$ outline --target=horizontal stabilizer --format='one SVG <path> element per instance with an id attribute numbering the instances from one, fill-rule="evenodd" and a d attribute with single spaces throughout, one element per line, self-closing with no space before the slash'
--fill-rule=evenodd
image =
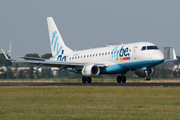
<path id="1" fill-rule="evenodd" d="M 26 60 L 34 60 L 41 61 L 45 61 L 45 59 L 32 57 L 23 57 L 21 56 L 18 58 L 22 58 Z"/>
<path id="2" fill-rule="evenodd" d="M 6 59 L 7 60 L 14 61 L 16 60 L 10 59 L 9 59 L 7 55 L 5 53 L 3 49 L 0 50 L 3 52 L 3 53 Z"/>

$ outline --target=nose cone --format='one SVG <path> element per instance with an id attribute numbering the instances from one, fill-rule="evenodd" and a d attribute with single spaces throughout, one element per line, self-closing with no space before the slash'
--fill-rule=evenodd
<path id="1" fill-rule="evenodd" d="M 157 64 L 162 64 L 160 63 L 164 62 L 164 57 L 163 53 L 159 50 L 158 51 L 157 50 L 155 55 L 154 53 L 154 63 Z"/>
<path id="2" fill-rule="evenodd" d="M 163 59 L 164 61 L 164 57 L 163 53 L 159 50 L 157 53 L 157 57 L 156 55 L 157 58 L 155 59 Z"/>

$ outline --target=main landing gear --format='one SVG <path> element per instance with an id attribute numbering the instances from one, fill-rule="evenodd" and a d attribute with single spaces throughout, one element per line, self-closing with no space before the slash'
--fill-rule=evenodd
<path id="1" fill-rule="evenodd" d="M 120 75 L 122 76 L 117 76 L 117 82 L 119 83 L 123 82 L 121 83 L 126 83 L 126 76 Z M 87 77 L 83 76 L 82 79 L 82 83 L 91 83 L 92 81 L 92 77 Z"/>
<path id="2" fill-rule="evenodd" d="M 91 83 L 92 82 L 92 78 L 91 77 L 87 77 L 83 76 L 82 79 L 83 84 L 84 83 L 88 82 L 86 83 Z"/>
<path id="3" fill-rule="evenodd" d="M 121 83 L 126 83 L 126 76 L 120 75 L 122 76 L 117 76 L 117 82 L 119 83 L 123 82 Z"/>

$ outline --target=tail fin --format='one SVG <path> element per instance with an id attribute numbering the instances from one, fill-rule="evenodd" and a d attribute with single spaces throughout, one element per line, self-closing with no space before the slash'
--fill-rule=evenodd
<path id="1" fill-rule="evenodd" d="M 66 46 L 60 34 L 54 21 L 52 17 L 48 17 L 47 20 L 48 27 L 49 33 L 50 42 L 51 50 L 53 58 L 54 59 L 60 55 L 62 57 L 63 54 L 65 54 L 73 52 L 71 49 Z"/>

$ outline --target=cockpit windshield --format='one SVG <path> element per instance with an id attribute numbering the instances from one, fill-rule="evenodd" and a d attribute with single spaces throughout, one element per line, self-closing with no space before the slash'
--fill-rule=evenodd
<path id="1" fill-rule="evenodd" d="M 143 46 L 141 50 L 144 51 L 142 50 L 146 50 L 146 46 Z"/>
<path id="2" fill-rule="evenodd" d="M 141 50 L 142 50 L 142 51 L 147 49 L 148 50 L 156 50 L 160 49 L 156 46 L 143 46 Z"/>
<path id="3" fill-rule="evenodd" d="M 147 50 L 155 50 L 160 49 L 156 46 L 147 46 Z"/>

